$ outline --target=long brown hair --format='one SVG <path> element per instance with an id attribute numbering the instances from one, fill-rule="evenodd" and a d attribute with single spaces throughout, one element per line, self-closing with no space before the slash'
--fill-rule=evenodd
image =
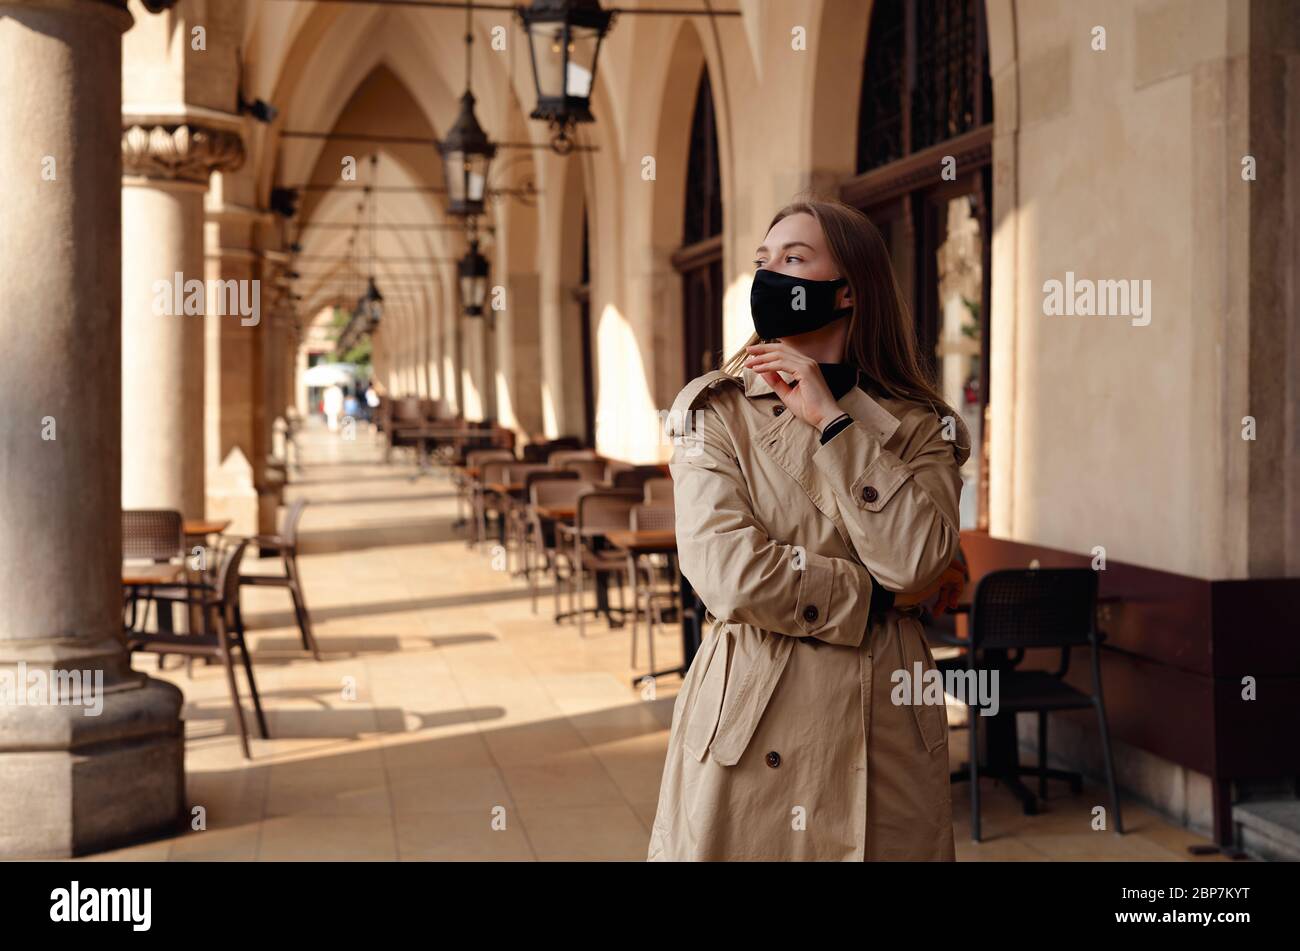
<path id="1" fill-rule="evenodd" d="M 792 202 L 776 213 L 767 230 L 788 216 L 806 212 L 818 222 L 826 239 L 829 253 L 851 289 L 853 309 L 849 322 L 844 361 L 860 370 L 874 386 L 889 397 L 942 406 L 946 405 L 921 366 L 913 323 L 908 314 L 881 233 L 862 212 L 839 201 L 812 199 Z M 722 371 L 738 377 L 747 354 L 743 348 L 722 364 Z M 754 333 L 745 346 L 760 340 Z"/>

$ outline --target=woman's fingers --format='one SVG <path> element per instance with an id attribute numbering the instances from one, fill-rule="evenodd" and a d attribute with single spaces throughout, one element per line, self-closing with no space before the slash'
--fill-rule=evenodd
<path id="1" fill-rule="evenodd" d="M 780 353 L 773 353 L 769 354 L 759 355 L 748 357 L 745 364 L 753 368 L 773 368 L 786 370 L 792 372 L 798 372 L 802 369 L 797 361 L 791 359 L 788 355 Z"/>
<path id="2" fill-rule="evenodd" d="M 815 363 L 812 359 L 782 343 L 771 343 L 751 345 L 746 348 L 750 358 L 773 357 L 781 357 L 792 363 L 805 365 L 811 365 Z"/>
<path id="3" fill-rule="evenodd" d="M 756 360 L 746 363 L 747 367 L 757 372 L 762 372 L 782 370 L 797 373 L 797 370 L 786 361 L 778 358 L 776 359 L 768 359 Z"/>
<path id="4" fill-rule="evenodd" d="M 784 401 L 791 392 L 793 388 L 788 384 L 775 372 L 764 372 L 760 374 L 771 386 L 778 396 Z"/>

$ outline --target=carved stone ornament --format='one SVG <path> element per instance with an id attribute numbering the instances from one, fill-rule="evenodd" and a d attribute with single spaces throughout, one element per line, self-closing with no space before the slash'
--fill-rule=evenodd
<path id="1" fill-rule="evenodd" d="M 241 136 L 237 132 L 202 127 L 191 124 L 174 125 L 133 125 L 123 129 L 122 142 L 123 174 L 173 179 L 205 183 L 213 171 L 234 171 L 244 163 L 245 154 Z"/>

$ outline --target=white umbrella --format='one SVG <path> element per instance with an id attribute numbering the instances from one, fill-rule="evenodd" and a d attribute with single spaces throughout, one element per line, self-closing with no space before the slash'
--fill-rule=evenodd
<path id="1" fill-rule="evenodd" d="M 343 363 L 328 363 L 313 366 L 303 372 L 303 384 L 309 387 L 327 387 L 333 385 L 347 385 L 355 381 L 355 365 Z"/>

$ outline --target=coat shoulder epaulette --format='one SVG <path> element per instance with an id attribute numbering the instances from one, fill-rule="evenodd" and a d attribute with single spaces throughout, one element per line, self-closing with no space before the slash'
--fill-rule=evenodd
<path id="1" fill-rule="evenodd" d="M 691 429 L 686 415 L 702 405 L 712 389 L 726 382 L 742 385 L 740 380 L 721 371 L 712 371 L 690 381 L 679 393 L 675 399 L 665 421 L 665 430 L 670 437 L 680 436 Z"/>

